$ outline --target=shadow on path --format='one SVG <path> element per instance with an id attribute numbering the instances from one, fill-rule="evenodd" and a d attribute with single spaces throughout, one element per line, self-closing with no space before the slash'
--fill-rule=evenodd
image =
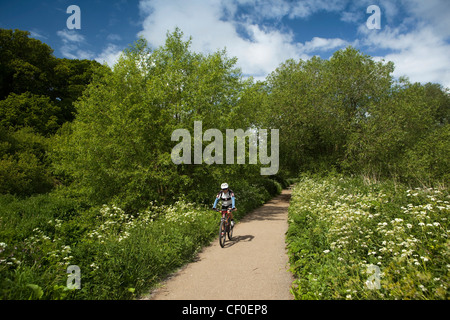
<path id="1" fill-rule="evenodd" d="M 238 236 L 233 236 L 232 240 L 228 240 L 228 237 L 224 247 L 225 248 L 230 247 L 240 242 L 248 242 L 252 241 L 255 237 L 252 235 L 236 235 Z"/>

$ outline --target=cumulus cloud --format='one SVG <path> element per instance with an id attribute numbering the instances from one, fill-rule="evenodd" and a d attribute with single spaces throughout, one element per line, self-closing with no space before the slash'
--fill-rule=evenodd
<path id="1" fill-rule="evenodd" d="M 317 37 L 313 37 L 312 41 L 307 41 L 304 46 L 305 50 L 305 51 L 310 52 L 315 51 L 313 52 L 320 51 L 326 51 L 347 46 L 349 44 L 348 42 L 344 40 L 339 38 L 335 38 L 329 39 Z"/>
<path id="2" fill-rule="evenodd" d="M 341 1 L 304 1 L 305 8 L 300 8 L 298 3 L 287 1 L 273 1 L 237 0 L 233 1 L 217 0 L 208 1 L 196 0 L 187 1 L 181 0 L 168 1 L 156 0 L 141 0 L 139 5 L 143 18 L 143 30 L 139 33 L 146 38 L 152 46 L 156 47 L 164 44 L 166 32 L 171 31 L 177 26 L 186 34 L 193 37 L 192 47 L 193 51 L 212 52 L 226 47 L 228 55 L 238 57 L 238 65 L 245 75 L 251 75 L 258 79 L 262 79 L 287 59 L 308 59 L 313 49 L 325 50 L 345 45 L 345 41 L 338 39 L 330 39 L 314 38 L 308 44 L 296 43 L 292 31 L 268 26 L 267 24 L 258 23 L 262 18 L 273 19 L 280 19 L 285 16 L 303 16 L 308 15 L 318 10 L 335 10 Z M 244 14 L 238 14 L 238 6 L 249 6 L 252 10 Z"/>
<path id="3" fill-rule="evenodd" d="M 192 49 L 197 52 L 209 53 L 226 48 L 228 56 L 238 57 L 238 64 L 244 75 L 253 76 L 260 81 L 287 59 L 308 59 L 317 54 L 322 55 L 352 45 L 369 54 L 375 53 L 377 60 L 394 61 L 396 68 L 393 76 L 408 76 L 411 81 L 426 82 L 438 82 L 450 88 L 450 59 L 448 54 L 450 47 L 448 40 L 450 36 L 450 0 L 400 0 L 396 2 L 389 0 L 376 0 L 377 5 L 381 8 L 381 30 L 370 30 L 365 26 L 368 16 L 366 9 L 374 0 L 351 1 L 347 0 L 305 0 L 299 1 L 281 0 L 277 1 L 263 0 L 140 0 L 139 5 L 141 29 L 138 35 L 145 37 L 152 47 L 164 45 L 166 34 L 179 27 L 187 37 L 193 36 Z M 117 33 L 112 33 L 107 36 L 107 43 L 99 54 L 91 52 L 84 36 L 76 31 L 63 30 L 56 32 L 62 41 L 61 52 L 65 57 L 94 59 L 112 66 L 118 61 L 122 48 L 117 46 L 122 36 Z M 295 37 L 298 31 L 287 26 L 286 21 L 315 19 L 314 13 L 328 12 L 338 16 L 343 24 L 353 25 L 358 32 L 354 38 L 348 39 L 339 34 L 334 37 L 326 37 L 312 33 L 311 38 L 299 43 Z"/>
<path id="4" fill-rule="evenodd" d="M 94 57 L 94 53 L 88 50 L 81 48 L 86 45 L 86 41 L 84 36 L 75 30 L 62 29 L 64 30 L 57 31 L 57 36 L 61 39 L 62 43 L 60 50 L 61 54 L 66 58 L 73 59 L 91 59 Z"/>
<path id="5" fill-rule="evenodd" d="M 118 60 L 123 50 L 116 45 L 111 43 L 109 43 L 99 54 L 83 48 L 89 46 L 84 36 L 79 31 L 64 29 L 56 32 L 63 43 L 59 49 L 61 53 L 65 58 L 74 59 L 84 59 L 95 60 L 101 63 L 107 63 L 111 68 Z M 115 41 L 119 40 L 119 35 L 111 34 L 106 38 L 110 41 Z"/>
<path id="6" fill-rule="evenodd" d="M 406 76 L 413 82 L 432 82 L 439 83 L 450 89 L 450 45 L 447 40 L 450 35 L 450 23 L 443 17 L 448 17 L 450 10 L 450 1 L 431 0 L 426 2 L 413 0 L 405 3 L 403 8 L 405 17 L 399 25 L 391 26 L 385 23 L 381 30 L 368 30 L 363 24 L 358 29 L 363 47 L 380 50 L 387 52 L 384 56 L 380 56 L 375 58 L 394 62 L 395 66 L 394 77 Z M 391 8 L 391 16 L 400 11 Z"/>
<path id="7" fill-rule="evenodd" d="M 65 43 L 82 43 L 85 41 L 85 37 L 81 34 L 78 32 L 74 30 L 62 29 L 64 30 L 57 31 L 57 35 L 60 37 L 64 44 Z"/>
<path id="8" fill-rule="evenodd" d="M 106 62 L 108 66 L 113 67 L 118 60 L 119 60 L 120 56 L 122 53 L 122 49 L 121 49 L 117 46 L 113 44 L 108 44 L 106 48 L 98 55 L 94 58 L 97 62 L 102 63 L 102 64 Z"/>
<path id="9" fill-rule="evenodd" d="M 380 57 L 376 57 L 379 59 L 383 58 L 387 61 L 393 61 L 395 65 L 394 76 L 398 77 L 402 76 L 406 76 L 413 82 L 419 82 L 423 83 L 430 82 L 434 82 L 439 83 L 446 87 L 450 87 L 450 57 L 448 53 L 450 52 L 450 45 L 443 40 L 430 26 L 423 26 L 422 28 L 406 33 L 402 33 L 396 28 L 392 29 L 387 27 L 379 32 L 368 34 L 364 41 L 366 45 L 388 50 L 392 52 Z"/>
<path id="10" fill-rule="evenodd" d="M 418 27 L 424 24 L 429 25 L 433 30 L 437 34 L 444 39 L 448 39 L 450 36 L 450 1 L 446 0 L 429 0 L 425 1 L 417 0 L 409 0 L 408 2 L 404 1 L 405 3 L 406 10 L 414 17 L 417 22 Z"/>

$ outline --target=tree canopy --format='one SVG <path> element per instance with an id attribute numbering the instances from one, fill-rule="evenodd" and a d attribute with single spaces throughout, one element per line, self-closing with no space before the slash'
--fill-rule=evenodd
<path id="1" fill-rule="evenodd" d="M 36 39 L 30 38 L 28 31 L 0 29 L 0 130 L 2 134 L 0 142 L 3 146 L 0 150 L 0 175 L 1 193 L 12 193 L 20 195 L 26 195 L 49 191 L 56 182 L 50 172 L 49 163 L 46 159 L 45 151 L 48 143 L 44 137 L 49 138 L 66 122 L 74 119 L 76 113 L 72 103 L 77 100 L 91 79 L 95 68 L 106 68 L 95 61 L 60 59 L 55 57 L 51 48 L 46 44 Z M 22 141 L 25 137 L 31 141 L 38 141 L 43 150 L 36 154 L 34 148 L 21 148 L 17 149 L 12 141 Z"/>
<path id="2" fill-rule="evenodd" d="M 448 89 L 436 84 L 410 83 L 407 78 L 395 79 L 393 62 L 377 61 L 352 47 L 336 51 L 329 59 L 289 60 L 284 62 L 263 81 L 243 78 L 235 57 L 228 57 L 225 49 L 205 54 L 191 51 L 191 38 L 186 39 L 179 28 L 168 32 L 165 45 L 151 49 L 142 37 L 123 52 L 114 68 L 92 61 L 55 58 L 51 47 L 30 37 L 27 31 L 0 29 L 0 122 L 1 136 L 0 173 L 4 180 L 2 192 L 26 195 L 47 190 L 58 184 L 71 185 L 93 201 L 119 199 L 126 205 L 136 207 L 151 199 L 169 200 L 188 190 L 196 189 L 188 194 L 199 201 L 206 198 L 221 180 L 238 180 L 245 186 L 256 182 L 265 183 L 260 174 L 261 163 L 230 166 L 216 164 L 190 165 L 175 165 L 171 160 L 171 152 L 174 145 L 170 135 L 177 129 L 187 129 L 193 134 L 195 121 L 202 121 L 203 131 L 213 128 L 223 133 L 228 129 L 241 129 L 246 132 L 258 132 L 263 129 L 279 129 L 280 171 L 274 178 L 294 176 L 305 171 L 319 172 L 330 169 L 376 177 L 393 177 L 413 183 L 428 183 L 449 181 L 449 130 L 450 98 Z M 28 150 L 16 147 L 26 136 L 40 146 Z M 204 148 L 208 141 L 201 141 Z"/>
<path id="3" fill-rule="evenodd" d="M 448 116 L 450 108 L 450 98 L 448 90 L 437 84 L 428 84 L 411 83 L 405 78 L 395 79 L 392 75 L 395 66 L 392 62 L 376 61 L 351 47 L 335 52 L 328 61 L 315 57 L 307 61 L 288 60 L 269 75 L 263 92 L 267 118 L 263 125 L 277 127 L 282 132 L 280 146 L 282 156 L 282 167 L 289 172 L 296 174 L 303 171 L 318 171 L 331 168 L 352 173 L 360 173 L 374 177 L 398 177 L 412 182 L 416 178 L 423 183 L 434 181 L 449 181 L 449 158 L 444 156 L 450 148 L 448 139 L 437 143 L 437 136 L 445 137 L 448 133 Z M 421 156 L 426 141 L 432 141 L 432 146 Z"/>

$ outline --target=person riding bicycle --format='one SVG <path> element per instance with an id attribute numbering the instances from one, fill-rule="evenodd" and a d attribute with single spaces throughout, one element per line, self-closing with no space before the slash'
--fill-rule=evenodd
<path id="1" fill-rule="evenodd" d="M 219 200 L 222 200 L 222 210 L 226 210 L 230 208 L 230 206 L 232 210 L 235 210 L 235 197 L 234 193 L 229 187 L 227 183 L 222 183 L 221 186 L 221 190 L 217 195 L 212 209 L 216 209 L 216 206 Z M 230 211 L 231 224 L 232 228 L 234 225 L 234 221 L 232 213 Z"/>

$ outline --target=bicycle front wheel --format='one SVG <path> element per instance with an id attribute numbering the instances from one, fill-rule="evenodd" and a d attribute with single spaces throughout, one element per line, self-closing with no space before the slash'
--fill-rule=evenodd
<path id="1" fill-rule="evenodd" d="M 219 242 L 221 247 L 223 248 L 225 244 L 226 238 L 226 221 L 222 220 L 221 219 L 219 230 Z"/>
<path id="2" fill-rule="evenodd" d="M 228 239 L 231 240 L 232 240 L 233 228 L 231 225 L 231 222 L 229 222 L 228 225 L 228 231 L 227 229 Z"/>

